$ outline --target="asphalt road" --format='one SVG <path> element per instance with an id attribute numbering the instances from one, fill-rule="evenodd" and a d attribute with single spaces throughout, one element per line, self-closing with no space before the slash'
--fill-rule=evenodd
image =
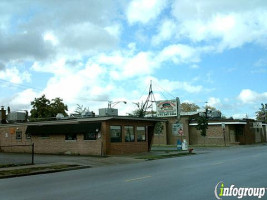
<path id="1" fill-rule="evenodd" d="M 0 199 L 7 200 L 15 199 L 36 200 L 40 199 L 47 200 L 67 200 L 77 199 L 81 200 L 94 199 L 120 199 L 147 199 L 155 200 L 160 199 L 204 200 L 215 199 L 214 190 L 217 183 L 223 181 L 226 187 L 233 184 L 237 187 L 267 187 L 267 146 L 261 145 L 259 146 L 251 146 L 228 148 L 221 148 L 210 150 L 197 155 L 142 162 L 132 164 L 116 165 L 50 174 L 4 179 L 0 180 Z M 247 197 L 242 199 L 259 199 L 257 198 Z M 267 194 L 261 198 L 267 200 Z M 238 199 L 236 198 L 222 198 L 225 199 Z"/>

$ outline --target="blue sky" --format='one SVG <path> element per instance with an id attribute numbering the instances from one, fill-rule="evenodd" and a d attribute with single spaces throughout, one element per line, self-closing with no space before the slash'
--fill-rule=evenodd
<path id="1" fill-rule="evenodd" d="M 10 106 L 12 111 L 30 109 L 30 102 L 35 98 L 44 94 L 50 99 L 57 97 L 62 98 L 69 108 L 69 113 L 73 112 L 78 104 L 88 107 L 98 114 L 98 108 L 107 107 L 108 102 L 127 101 L 127 104 L 116 104 L 120 114 L 131 113 L 135 108 L 133 102 L 140 102 L 146 99 L 149 84 L 152 79 L 154 93 L 156 100 L 171 99 L 179 96 L 181 101 L 194 103 L 202 107 L 206 103 L 222 111 L 223 115 L 230 117 L 241 118 L 247 115 L 251 118 L 255 117 L 255 113 L 260 107 L 260 103 L 267 103 L 267 2 L 263 0 L 226 0 L 222 1 L 206 0 L 196 0 L 192 1 L 182 0 L 140 0 L 130 1 L 116 0 L 110 1 L 106 0 L 48 1 L 21 1 L 17 0 L 9 1 L 1 0 L 0 5 L 0 104 L 4 106 Z"/>

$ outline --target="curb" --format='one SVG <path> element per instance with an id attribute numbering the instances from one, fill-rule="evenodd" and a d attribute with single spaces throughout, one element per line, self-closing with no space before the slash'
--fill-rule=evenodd
<path id="1" fill-rule="evenodd" d="M 11 178 L 26 176 L 37 175 L 52 173 L 61 172 L 75 170 L 90 168 L 92 167 L 90 166 L 79 166 L 77 167 L 71 167 L 63 169 L 59 169 L 53 170 L 55 169 L 48 170 L 38 171 L 30 173 L 15 174 L 13 175 L 6 175 L 0 176 L 0 179 Z"/>

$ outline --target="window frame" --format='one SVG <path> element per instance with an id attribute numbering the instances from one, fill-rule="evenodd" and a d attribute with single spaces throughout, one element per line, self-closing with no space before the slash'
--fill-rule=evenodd
<path id="1" fill-rule="evenodd" d="M 97 136 L 98 134 L 96 131 L 95 133 L 91 132 L 86 132 L 88 133 L 84 133 L 83 136 L 83 140 L 88 141 L 93 141 L 97 140 Z M 95 138 L 94 136 L 94 139 L 88 135 L 90 134 L 94 134 Z"/>
<path id="2" fill-rule="evenodd" d="M 30 133 L 26 133 L 26 139 L 31 139 L 31 134 Z"/>
<path id="3" fill-rule="evenodd" d="M 65 141 L 77 141 L 77 133 L 66 133 L 65 136 Z M 70 138 L 72 139 L 69 139 Z"/>
<path id="4" fill-rule="evenodd" d="M 110 138 L 110 142 L 113 143 L 121 143 L 122 141 L 122 126 L 120 125 L 110 125 L 109 130 Z M 112 128 L 115 128 L 116 126 L 116 129 L 113 129 L 114 130 L 119 130 L 119 132 L 120 136 L 118 137 L 112 137 L 112 133 Z M 120 138 L 118 140 L 113 138 Z"/>
<path id="5" fill-rule="evenodd" d="M 16 130 L 16 140 L 21 140 L 22 138 L 22 131 L 20 130 Z"/>
<path id="6" fill-rule="evenodd" d="M 143 142 L 147 141 L 147 137 L 146 139 L 147 136 L 146 135 L 147 131 L 147 127 L 145 126 L 136 126 L 136 130 L 137 142 Z M 143 140 L 143 136 L 142 139 L 139 139 L 139 136 L 142 135 L 140 136 L 144 135 L 145 137 Z M 138 131 L 144 131 L 144 134 L 140 134 L 141 133 Z M 139 128 L 144 128 L 144 130 L 137 130 L 139 129 L 137 128 L 141 129 Z"/>
<path id="7" fill-rule="evenodd" d="M 124 126 L 124 137 L 125 137 L 124 141 L 128 143 L 129 142 L 135 142 L 135 138 L 136 138 L 135 134 L 135 130 L 134 126 L 129 125 L 125 125 L 127 126 Z M 128 131 L 131 126 L 132 129 L 132 134 L 130 132 L 130 140 L 126 140 L 126 139 L 127 131 L 126 133 L 128 127 Z M 133 134 L 133 139 L 132 141 L 131 137 Z"/>

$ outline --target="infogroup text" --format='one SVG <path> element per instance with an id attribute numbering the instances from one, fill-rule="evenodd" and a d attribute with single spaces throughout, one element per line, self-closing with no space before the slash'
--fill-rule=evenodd
<path id="1" fill-rule="evenodd" d="M 239 199 L 243 198 L 244 197 L 256 197 L 260 199 L 261 198 L 264 196 L 267 188 L 261 187 L 263 188 L 253 188 L 237 187 L 234 185 L 233 184 L 229 187 L 225 187 L 224 182 L 220 181 L 215 187 L 214 193 L 216 198 L 219 200 L 223 198 L 221 197 L 236 197 Z"/>

